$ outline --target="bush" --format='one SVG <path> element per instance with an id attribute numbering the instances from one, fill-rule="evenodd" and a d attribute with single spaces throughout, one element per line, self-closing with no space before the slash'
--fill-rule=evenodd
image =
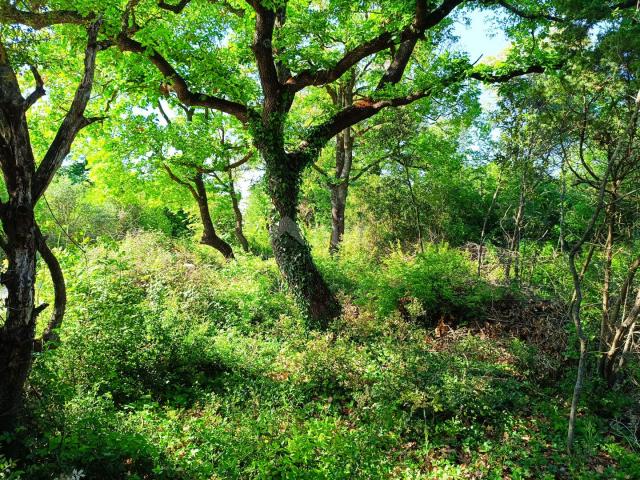
<path id="1" fill-rule="evenodd" d="M 447 322 L 462 323 L 483 318 L 487 305 L 504 295 L 504 289 L 490 285 L 476 275 L 474 267 L 464 252 L 442 245 L 427 244 L 423 253 L 407 254 L 396 247 L 386 255 L 371 249 L 369 245 L 348 236 L 337 259 L 321 256 L 320 264 L 332 283 L 338 288 L 353 295 L 355 303 L 373 310 L 382 318 L 405 306 L 407 315 L 426 324 L 433 324 L 443 316 L 447 316 Z"/>

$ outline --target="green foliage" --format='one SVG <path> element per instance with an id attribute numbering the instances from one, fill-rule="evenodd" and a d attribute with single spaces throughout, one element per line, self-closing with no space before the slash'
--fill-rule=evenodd
<path id="1" fill-rule="evenodd" d="M 206 247 L 192 248 L 158 234 L 141 233 L 117 242 L 95 244 L 84 254 L 59 255 L 69 279 L 70 303 L 59 346 L 39 355 L 33 368 L 25 428 L 16 434 L 28 453 L 18 464 L 3 459 L 6 478 L 36 479 L 80 472 L 88 478 L 245 479 L 288 478 L 330 479 L 345 478 L 464 478 L 474 472 L 485 478 L 536 478 L 568 472 L 576 478 L 623 478 L 636 472 L 631 453 L 603 433 L 603 426 L 587 405 L 583 411 L 594 423 L 579 432 L 581 453 L 571 458 L 564 453 L 565 412 L 555 399 L 560 391 L 541 386 L 552 379 L 546 356 L 526 342 L 510 337 L 484 337 L 460 327 L 440 338 L 413 318 L 403 319 L 393 306 L 400 296 L 413 295 L 416 317 L 439 304 L 478 309 L 493 296 L 474 276 L 466 256 L 446 247 L 429 245 L 424 254 L 409 256 L 392 251 L 375 272 L 369 248 L 349 238 L 338 259 L 322 258 L 322 268 L 359 306 L 346 299 L 344 315 L 326 333 L 310 332 L 280 280 L 273 261 L 243 256 L 236 262 L 218 265 Z M 625 410 L 619 394 L 612 394 L 596 408 Z"/>
<path id="2" fill-rule="evenodd" d="M 475 267 L 464 253 L 445 245 L 426 244 L 424 252 L 408 254 L 397 247 L 386 253 L 381 252 L 382 259 L 371 254 L 376 248 L 359 235 L 347 235 L 339 256 L 333 259 L 320 255 L 320 263 L 329 279 L 338 287 L 354 297 L 355 302 L 373 310 L 383 317 L 390 315 L 403 303 L 412 303 L 412 317 L 419 322 L 434 323 L 443 315 L 462 323 L 482 318 L 484 307 L 502 297 L 504 289 L 489 285 L 482 279 L 477 277 Z"/>
<path id="3" fill-rule="evenodd" d="M 109 47 L 99 52 L 98 75 L 87 115 L 109 117 L 85 130 L 36 209 L 37 221 L 61 262 L 67 280 L 69 302 L 59 341 L 35 355 L 21 426 L 0 438 L 0 480 L 67 478 L 254 479 L 638 478 L 638 359 L 632 341 L 625 372 L 614 390 L 589 376 L 578 409 L 577 442 L 573 455 L 566 455 L 567 412 L 577 358 L 575 330 L 568 326 L 569 346 L 543 329 L 558 333 L 566 321 L 545 310 L 552 300 L 560 310 L 571 302 L 574 287 L 566 265 L 567 252 L 591 219 L 599 178 L 616 155 L 626 155 L 604 195 L 615 208 L 615 252 L 611 272 L 614 298 L 639 247 L 637 134 L 618 150 L 616 141 L 633 125 L 639 61 L 638 11 L 612 1 L 555 0 L 508 2 L 465 2 L 421 36 L 398 82 L 380 82 L 394 55 L 414 47 L 398 33 L 414 21 L 416 3 L 393 0 L 288 0 L 272 36 L 254 45 L 256 13 L 250 2 L 191 0 L 178 15 L 159 8 L 178 1 L 25 0 L 0 7 L 0 37 L 27 93 L 33 83 L 28 65 L 41 69 L 48 94 L 26 113 L 35 157 L 42 159 L 81 75 L 85 28 L 72 24 L 30 29 L 6 18 L 13 7 L 37 16 L 61 9 L 103 20 L 100 41 L 117 39 L 123 27 L 143 47 L 140 55 Z M 345 117 L 423 91 L 422 101 L 377 115 L 353 126 L 355 165 L 350 177 L 346 235 L 337 255 L 327 254 L 331 207 L 329 189 L 335 182 L 335 151 L 322 125 L 344 107 Z M 226 263 L 196 242 L 198 210 L 189 187 L 196 173 L 203 173 L 213 219 L 226 241 L 233 238 L 232 182 L 240 196 L 252 253 Z M 309 248 L 343 305 L 343 314 L 321 333 L 310 328 L 279 273 L 303 284 L 308 278 Z M 454 24 L 473 10 L 493 11 L 511 45 L 496 59 L 475 64 L 454 46 Z M 354 65 L 329 88 L 355 76 L 355 105 L 336 105 L 325 88 L 305 88 L 293 98 L 297 75 L 311 78 L 363 43 L 385 47 Z M 605 229 L 595 230 L 592 263 L 584 274 L 582 319 L 589 341 L 588 370 L 596 372 L 594 347 L 599 339 L 605 258 L 599 245 Z M 268 231 L 280 217 L 299 218 L 310 245 L 290 236 L 272 243 L 282 252 L 282 273 L 276 268 Z M 276 75 L 287 93 L 281 98 L 268 92 L 269 54 L 258 69 L 254 52 L 271 45 Z M 492 112 L 480 105 L 481 88 L 470 82 L 474 78 L 501 80 Z M 52 303 L 53 290 L 45 265 L 38 261 L 37 301 Z M 202 104 L 245 105 L 250 111 L 245 125 Z M 547 67 L 546 76 L 501 82 L 533 65 Z M 252 147 L 261 151 L 231 177 L 225 174 Z M 543 305 L 533 320 L 518 302 Z M 419 2 L 439 11 L 457 2 Z M 281 1 L 263 0 L 265 12 L 285 6 Z M 6 173 L 0 188 L 4 202 L 11 179 Z M 192 93 L 177 92 L 176 73 Z M 476 263 L 481 241 L 487 249 L 483 262 Z M 158 54 L 172 67 L 158 72 Z M 552 355 L 542 341 L 561 344 Z M 46 315 L 38 317 L 38 334 L 45 329 Z M 514 312 L 491 310 L 511 302 Z M 579 264 L 590 257 L 586 243 Z"/>

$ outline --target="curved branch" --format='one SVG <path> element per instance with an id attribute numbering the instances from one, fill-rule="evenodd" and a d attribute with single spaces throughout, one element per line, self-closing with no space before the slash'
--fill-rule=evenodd
<path id="1" fill-rule="evenodd" d="M 538 74 L 543 73 L 549 68 L 538 64 L 535 64 L 525 67 L 518 68 L 504 73 L 499 74 L 491 72 L 486 72 L 479 69 L 475 69 L 470 72 L 469 77 L 486 83 L 504 83 L 511 80 L 511 79 L 529 74 Z"/>
<path id="2" fill-rule="evenodd" d="M 312 162 L 311 165 L 311 167 L 328 180 L 331 180 L 331 178 L 327 172 L 314 162 Z"/>
<path id="3" fill-rule="evenodd" d="M 411 93 L 405 96 L 387 99 L 375 100 L 368 98 L 362 99 L 336 113 L 332 118 L 322 124 L 310 129 L 305 141 L 301 143 L 298 154 L 310 148 L 322 148 L 326 142 L 341 131 L 373 116 L 383 109 L 389 107 L 401 107 L 430 96 L 436 87 L 445 88 L 469 78 L 473 78 L 489 83 L 502 83 L 517 77 L 533 73 L 542 73 L 547 69 L 539 64 L 526 67 L 517 68 L 501 74 L 496 74 L 484 72 L 474 69 L 452 73 L 449 77 L 442 80 L 440 84 L 431 86 L 425 89 Z"/>
<path id="4" fill-rule="evenodd" d="M 416 15 L 413 22 L 400 32 L 384 32 L 373 39 L 363 43 L 348 51 L 332 68 L 316 71 L 306 70 L 288 79 L 285 83 L 296 92 L 308 86 L 320 86 L 333 82 L 338 79 L 361 60 L 374 54 L 406 42 L 415 42 L 424 35 L 427 30 L 435 26 L 448 16 L 454 8 L 461 4 L 465 0 L 444 0 L 439 7 L 431 11 L 427 11 L 425 0 L 417 0 Z"/>
<path id="5" fill-rule="evenodd" d="M 171 125 L 172 123 L 171 119 L 170 118 L 166 112 L 162 104 L 160 99 L 158 99 L 158 104 L 159 110 L 163 118 L 167 124 L 167 125 Z"/>
<path id="6" fill-rule="evenodd" d="M 24 107 L 25 112 L 42 97 L 46 92 L 44 88 L 44 82 L 37 69 L 34 65 L 31 65 L 30 68 L 34 78 L 36 84 L 36 88 L 34 90 L 25 100 Z"/>
<path id="7" fill-rule="evenodd" d="M 188 182 L 181 179 L 174 173 L 168 165 L 163 163 L 163 167 L 167 172 L 170 178 L 175 182 L 187 188 L 190 192 L 194 198 L 199 199 L 198 193 L 195 189 L 193 185 Z"/>
<path id="8" fill-rule="evenodd" d="M 101 118 L 85 118 L 84 113 L 90 98 L 94 80 L 96 55 L 100 48 L 97 42 L 97 35 L 102 22 L 98 20 L 88 28 L 88 38 L 84 61 L 84 75 L 76 91 L 70 108 L 35 174 L 32 189 L 32 194 L 35 202 L 43 194 L 58 169 L 69 152 L 72 144 L 81 129 Z"/>
<path id="9" fill-rule="evenodd" d="M 529 12 L 522 9 L 517 6 L 513 5 L 505 0 L 495 0 L 490 3 L 494 3 L 504 8 L 504 9 L 521 18 L 529 20 L 547 20 L 557 22 L 565 22 L 567 19 L 550 14 L 541 12 L 535 13 Z"/>
<path id="10" fill-rule="evenodd" d="M 246 163 L 251 159 L 254 154 L 254 153 L 253 149 L 252 151 L 248 152 L 244 157 L 239 160 L 228 165 L 224 168 L 225 171 L 229 171 L 238 167 L 241 166 Z"/>
<path id="11" fill-rule="evenodd" d="M 0 23 L 12 23 L 25 25 L 37 30 L 58 24 L 77 24 L 82 25 L 92 20 L 93 14 L 85 17 L 75 11 L 67 10 L 55 10 L 37 13 L 24 11 L 17 9 L 14 5 L 10 5 L 7 1 L 3 1 L 0 5 Z"/>
<path id="12" fill-rule="evenodd" d="M 378 159 L 366 166 L 362 169 L 354 176 L 350 179 L 350 183 L 354 183 L 356 181 L 366 173 L 381 163 L 386 157 L 385 157 Z"/>
<path id="13" fill-rule="evenodd" d="M 54 287 L 54 308 L 49 322 L 44 331 L 39 345 L 43 347 L 52 340 L 59 341 L 59 337 L 56 331 L 62 324 L 66 310 L 67 298 L 66 286 L 63 271 L 56 257 L 47 245 L 46 239 L 37 227 L 36 232 L 37 249 L 48 268 Z"/>
<path id="14" fill-rule="evenodd" d="M 147 48 L 137 41 L 124 35 L 120 35 L 115 41 L 120 50 L 146 55 L 151 62 L 170 83 L 178 98 L 181 102 L 187 106 L 196 106 L 200 107 L 211 108 L 234 116 L 245 124 L 249 119 L 249 109 L 244 104 L 205 94 L 192 92 L 189 88 L 185 80 L 165 58 L 153 48 Z"/>
<path id="15" fill-rule="evenodd" d="M 191 0 L 180 0 L 178 4 L 173 5 L 166 2 L 162 0 L 159 0 L 158 5 L 159 8 L 170 11 L 177 14 L 181 13 L 184 8 L 189 4 Z"/>

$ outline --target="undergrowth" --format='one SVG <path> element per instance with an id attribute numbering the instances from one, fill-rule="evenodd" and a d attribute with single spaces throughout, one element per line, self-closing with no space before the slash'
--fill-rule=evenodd
<path id="1" fill-rule="evenodd" d="M 598 394 L 598 401 L 581 406 L 576 454 L 565 454 L 565 433 L 573 367 L 572 358 L 550 359 L 540 348 L 503 330 L 481 327 L 485 305 L 503 296 L 505 291 L 473 277 L 473 268 L 462 252 L 430 245 L 422 255 L 391 254 L 381 261 L 348 243 L 339 258 L 322 257 L 320 264 L 344 303 L 344 313 L 327 332 L 309 331 L 298 307 L 283 286 L 273 261 L 243 255 L 237 262 L 221 263 L 201 246 L 195 251 L 151 233 L 129 235 L 123 242 L 97 245 L 90 252 L 60 255 L 69 283 L 69 309 L 61 334 L 61 344 L 37 356 L 30 381 L 26 416 L 13 441 L 23 449 L 18 462 L 0 455 L 0 479 L 96 478 L 235 479 L 411 479 L 640 478 L 637 445 L 616 426 L 634 404 L 624 391 Z M 426 319 L 443 317 L 451 324 L 443 332 Z M 405 314 L 397 308 L 402 298 L 410 298 Z"/>

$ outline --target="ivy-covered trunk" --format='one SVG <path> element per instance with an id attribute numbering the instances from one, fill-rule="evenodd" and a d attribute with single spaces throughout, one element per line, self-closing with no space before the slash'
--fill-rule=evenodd
<path id="1" fill-rule="evenodd" d="M 340 306 L 312 259 L 310 247 L 302 235 L 297 222 L 298 197 L 302 171 L 308 163 L 293 155 L 284 153 L 274 154 L 262 151 L 266 166 L 267 191 L 275 208 L 269 226 L 271 244 L 278 267 L 293 292 L 307 309 L 314 326 L 325 329 L 331 320 L 340 314 Z"/>

